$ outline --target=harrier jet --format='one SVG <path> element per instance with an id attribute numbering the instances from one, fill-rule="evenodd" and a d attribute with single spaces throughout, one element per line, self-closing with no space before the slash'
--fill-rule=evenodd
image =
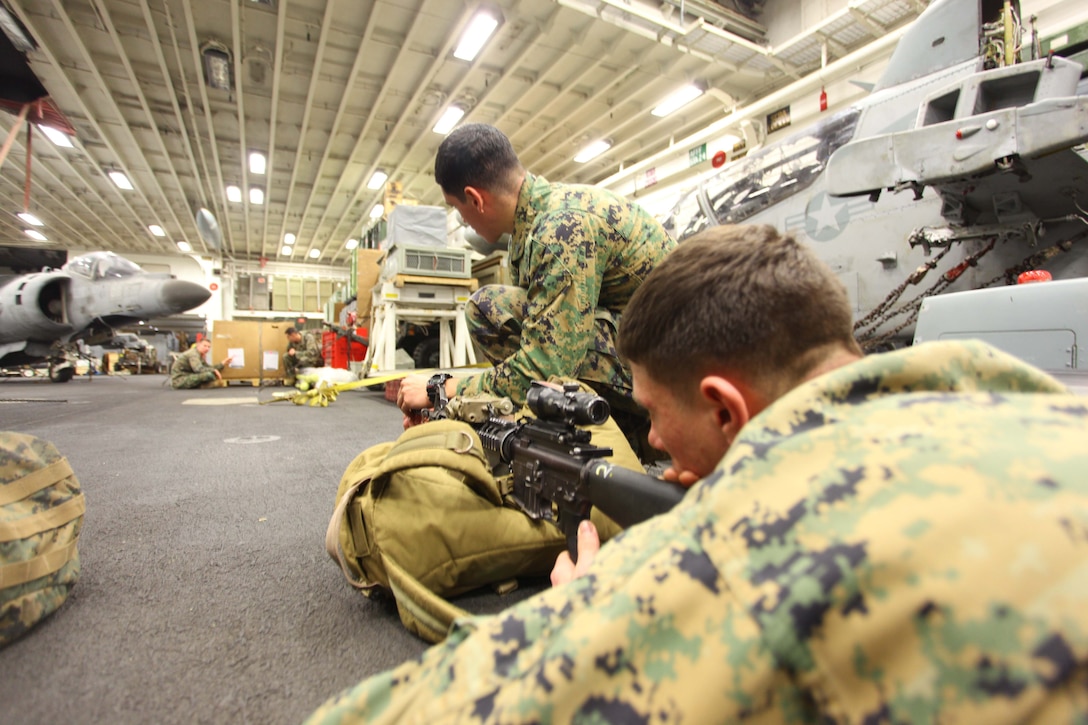
<path id="1" fill-rule="evenodd" d="M 56 382 L 68 382 L 75 372 L 69 357 L 74 355 L 74 344 L 78 339 L 90 344 L 112 337 L 113 328 L 153 318 L 182 313 L 204 303 L 212 294 L 201 285 L 176 279 L 171 275 L 146 272 L 134 263 L 111 252 L 95 252 L 76 257 L 59 269 L 0 279 L 0 367 L 45 362 L 49 363 L 50 378 Z"/>

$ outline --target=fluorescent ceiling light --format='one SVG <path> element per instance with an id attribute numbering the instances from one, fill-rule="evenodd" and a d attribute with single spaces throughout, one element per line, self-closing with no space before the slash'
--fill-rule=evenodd
<path id="1" fill-rule="evenodd" d="M 309 257 L 313 259 L 317 259 L 321 256 L 321 252 L 318 248 L 314 248 L 309 251 Z"/>
<path id="2" fill-rule="evenodd" d="M 465 115 L 465 110 L 456 105 L 450 105 L 442 115 L 432 130 L 436 133 L 443 135 L 448 134 L 461 119 Z"/>
<path id="3" fill-rule="evenodd" d="M 264 202 L 264 191 L 259 187 L 251 187 L 249 191 L 249 199 L 252 204 L 257 205 L 262 205 Z"/>
<path id="4" fill-rule="evenodd" d="M 686 105 L 703 94 L 705 91 L 694 84 L 688 84 L 675 91 L 667 97 L 656 107 L 651 112 L 653 116 L 662 117 L 666 116 Z"/>
<path id="5" fill-rule="evenodd" d="M 359 239 L 352 238 L 347 240 L 345 244 L 345 248 L 349 250 L 355 249 L 359 243 Z"/>
<path id="6" fill-rule="evenodd" d="M 292 233 L 286 233 L 284 236 L 284 245 L 293 245 L 296 239 L 296 235 Z"/>
<path id="7" fill-rule="evenodd" d="M 381 217 L 384 213 L 384 205 L 378 202 L 372 209 L 369 214 L 369 218 L 373 219 L 377 219 Z"/>
<path id="8" fill-rule="evenodd" d="M 379 170 L 372 175 L 366 187 L 373 190 L 379 189 L 382 187 L 388 178 L 388 176 L 386 172 Z"/>
<path id="9" fill-rule="evenodd" d="M 242 196 L 241 189 L 235 185 L 230 185 L 226 187 L 226 193 L 228 201 L 233 202 L 242 202 Z"/>
<path id="10" fill-rule="evenodd" d="M 133 190 L 134 187 L 128 177 L 122 171 L 109 171 L 108 175 L 118 187 L 124 190 Z"/>
<path id="11" fill-rule="evenodd" d="M 9 40 L 14 47 L 21 52 L 26 53 L 35 50 L 36 46 L 33 40 L 26 35 L 20 22 L 13 16 L 9 12 L 6 7 L 0 6 L 0 27 L 3 33 L 7 35 Z"/>
<path id="12" fill-rule="evenodd" d="M 32 229 L 27 229 L 23 231 L 25 234 L 33 239 L 40 241 L 46 241 L 47 239 L 44 234 L 36 230 Z"/>
<path id="13" fill-rule="evenodd" d="M 262 175 L 266 173 L 266 157 L 261 152 L 251 152 L 249 156 L 249 168 L 252 173 Z"/>
<path id="14" fill-rule="evenodd" d="M 184 241 L 178 241 L 177 244 L 178 249 L 182 252 L 187 253 L 192 251 L 192 247 L 188 242 Z"/>
<path id="15" fill-rule="evenodd" d="M 485 43 L 498 26 L 498 20 L 488 13 L 481 11 L 472 19 L 462 36 L 454 54 L 456 58 L 468 61 L 473 60 L 482 48 Z"/>
<path id="16" fill-rule="evenodd" d="M 70 148 L 74 148 L 74 145 L 67 134 L 53 127 L 43 125 L 38 127 L 46 137 L 55 145 L 59 147 Z"/>
<path id="17" fill-rule="evenodd" d="M 151 233 L 155 236 L 160 237 L 166 236 L 166 234 L 162 227 L 156 224 L 151 224 L 148 228 Z"/>
<path id="18" fill-rule="evenodd" d="M 293 247 L 284 245 L 281 249 L 281 254 L 286 256 L 290 256 L 293 252 Z"/>
<path id="19" fill-rule="evenodd" d="M 578 163 L 584 163 L 598 156 L 603 153 L 611 147 L 611 143 L 606 140 L 599 140 L 590 144 L 584 148 L 575 156 L 573 160 Z"/>
<path id="20" fill-rule="evenodd" d="M 33 214 L 24 211 L 17 213 L 18 217 L 28 224 L 35 226 L 42 226 L 43 222 Z"/>

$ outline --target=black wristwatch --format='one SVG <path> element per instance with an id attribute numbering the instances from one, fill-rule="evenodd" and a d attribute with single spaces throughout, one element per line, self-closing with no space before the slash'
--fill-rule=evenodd
<path id="1" fill-rule="evenodd" d="M 447 373 L 436 373 L 428 381 L 426 390 L 431 405 L 436 408 L 443 407 L 447 404 L 448 400 L 445 390 L 445 382 L 454 376 Z"/>

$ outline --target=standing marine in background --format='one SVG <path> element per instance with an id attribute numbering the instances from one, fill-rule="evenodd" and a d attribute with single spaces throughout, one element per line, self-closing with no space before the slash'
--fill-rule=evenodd
<path id="1" fill-rule="evenodd" d="M 288 342 L 288 347 L 284 357 L 284 366 L 287 385 L 294 385 L 297 370 L 306 367 L 323 367 L 325 363 L 322 352 L 322 344 L 318 333 L 311 331 L 300 333 L 295 327 L 289 327 L 285 332 Z"/>
<path id="2" fill-rule="evenodd" d="M 618 321 L 634 291 L 675 246 L 675 241 L 647 211 L 613 192 L 589 186 L 552 183 L 525 170 L 508 139 L 500 130 L 486 124 L 468 124 L 455 129 L 440 145 L 435 160 L 435 177 L 448 204 L 489 244 L 496 244 L 504 234 L 511 233 L 508 263 L 513 286 L 487 285 L 476 292 L 467 304 L 466 317 L 472 337 L 495 367 L 480 374 L 446 381 L 446 396 L 486 393 L 510 398 L 516 406 L 524 405 L 531 381 L 557 376 L 582 380 L 608 401 L 616 420 L 641 456 L 647 449 L 644 443 L 649 416 L 633 401 L 631 371 L 620 360 L 615 344 Z M 402 380 L 399 404 L 404 412 L 429 407 L 426 377 L 416 375 Z"/>
<path id="3" fill-rule="evenodd" d="M 220 372 L 232 360 L 231 356 L 224 358 L 221 362 L 210 366 L 206 361 L 205 357 L 210 350 L 211 344 L 209 339 L 205 338 L 196 343 L 185 352 L 177 357 L 171 368 L 171 386 L 175 389 L 190 389 L 205 386 L 210 383 L 222 382 L 222 376 Z"/>

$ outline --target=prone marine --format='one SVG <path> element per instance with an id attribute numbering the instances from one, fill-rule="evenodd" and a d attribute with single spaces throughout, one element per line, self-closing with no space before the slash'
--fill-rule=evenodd
<path id="1" fill-rule="evenodd" d="M 631 299 L 620 325 L 619 348 L 633 371 L 635 397 L 651 414 L 650 441 L 672 454 L 671 479 L 694 484 L 675 509 L 629 529 L 595 551 L 591 525 L 581 529 L 577 576 L 495 615 L 458 620 L 445 641 L 394 670 L 373 677 L 327 702 L 310 723 L 451 722 L 1084 722 L 1088 717 L 1088 475 L 1088 403 L 1042 372 L 981 342 L 939 342 L 863 357 L 852 335 L 852 309 L 840 281 L 810 250 L 769 226 L 713 227 L 682 243 L 647 279 Z"/>

